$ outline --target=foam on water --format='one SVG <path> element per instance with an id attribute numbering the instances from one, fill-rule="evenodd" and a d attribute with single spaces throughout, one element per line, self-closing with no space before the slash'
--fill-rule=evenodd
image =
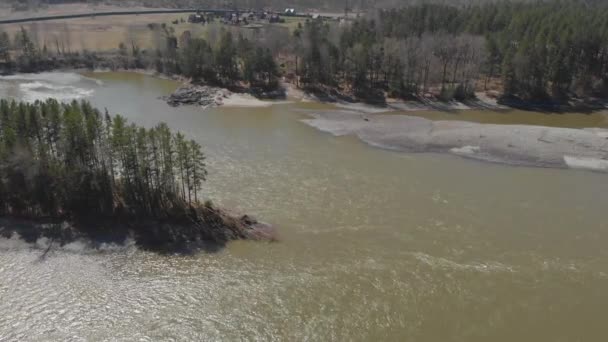
<path id="1" fill-rule="evenodd" d="M 51 83 L 67 85 L 79 82 L 85 79 L 93 80 L 80 75 L 76 73 L 50 72 L 42 72 L 44 73 L 20 74 L 5 76 L 0 77 L 0 80 L 13 81 L 35 81 L 39 80 L 51 82 Z"/>
<path id="2" fill-rule="evenodd" d="M 29 83 L 20 83 L 19 88 L 23 94 L 23 98 L 25 101 L 32 102 L 38 100 L 42 101 L 47 99 L 52 98 L 65 102 L 66 101 L 77 100 L 92 96 L 95 90 L 91 89 L 80 88 L 75 86 L 64 85 L 58 85 L 50 83 L 38 81 L 34 81 Z"/>
<path id="3" fill-rule="evenodd" d="M 42 101 L 50 98 L 54 98 L 60 101 L 65 102 L 87 98 L 93 95 L 96 88 L 104 84 L 100 81 L 88 78 L 75 73 L 51 73 L 29 74 L 20 74 L 0 77 L 0 91 L 10 97 L 16 97 L 27 102 Z"/>

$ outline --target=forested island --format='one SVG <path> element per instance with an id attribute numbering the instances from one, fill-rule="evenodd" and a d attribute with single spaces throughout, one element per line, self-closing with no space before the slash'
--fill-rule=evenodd
<path id="1" fill-rule="evenodd" d="M 130 235 L 143 247 L 161 251 L 184 250 L 190 243 L 207 242 L 220 246 L 233 239 L 262 238 L 269 228 L 247 216 L 236 217 L 216 207 L 209 201 L 202 203 L 201 187 L 207 176 L 205 157 L 199 144 L 180 133 L 173 133 L 164 122 L 149 130 L 129 123 L 123 116 L 103 114 L 85 101 L 63 104 L 51 99 L 45 102 L 24 103 L 2 99 L 0 103 L 0 221 L 4 222 L 0 231 L 3 236 L 9 237 L 16 232 L 30 242 L 44 236 L 64 243 L 79 238 L 123 240 Z"/>
<path id="2" fill-rule="evenodd" d="M 539 2 L 502 1 L 468 5 L 464 1 L 454 5 L 432 2 L 421 4 L 406 4 L 400 8 L 369 10 L 358 19 L 338 21 L 312 17 L 301 22 L 292 30 L 270 25 L 258 32 L 229 25 L 214 25 L 206 35 L 194 36 L 188 31 L 177 34 L 175 28 L 181 22 L 150 24 L 149 29 L 154 37 L 154 47 L 142 48 L 135 38 L 127 38 L 112 51 L 72 50 L 68 32 L 54 39 L 42 39 L 34 26 L 23 28 L 12 37 L 0 32 L 0 68 L 5 72 L 29 72 L 64 67 L 82 67 L 94 69 L 148 69 L 171 75 L 181 75 L 198 83 L 215 85 L 263 94 L 281 87 L 280 79 L 290 82 L 311 93 L 331 98 L 382 104 L 386 98 L 413 99 L 465 100 L 484 92 L 500 99 L 507 104 L 528 103 L 567 103 L 574 101 L 593 103 L 608 97 L 608 7 L 601 1 L 555 1 Z M 222 19 L 208 16 L 209 25 Z"/>

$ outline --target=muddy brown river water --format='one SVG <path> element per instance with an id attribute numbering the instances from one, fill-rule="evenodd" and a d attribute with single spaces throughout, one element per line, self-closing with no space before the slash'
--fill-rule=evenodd
<path id="1" fill-rule="evenodd" d="M 448 155 L 396 153 L 370 147 L 351 137 L 334 137 L 303 124 L 301 109 L 326 109 L 327 105 L 308 103 L 287 103 L 255 108 L 221 108 L 204 111 L 193 107 L 171 108 L 157 98 L 177 87 L 173 82 L 135 74 L 101 73 L 82 77 L 75 74 L 55 74 L 0 79 L 0 94 L 33 100 L 49 95 L 66 98 L 88 98 L 98 107 L 120 114 L 141 125 L 152 126 L 162 121 L 198 140 L 208 155 L 210 177 L 204 188 L 205 195 L 220 205 L 252 214 L 279 227 L 280 243 L 234 242 L 224 250 L 184 257 L 155 255 L 130 246 L 105 245 L 99 250 L 90 250 L 77 243 L 54 249 L 44 258 L 45 240 L 31 247 L 16 240 L 0 240 L 0 341 L 158 341 L 171 340 L 382 341 L 605 341 L 608 335 L 606 312 L 608 305 L 608 175 L 581 171 L 503 166 L 471 161 Z M 457 114 L 420 113 L 416 115 L 459 115 L 468 120 L 539 120 L 527 123 L 571 127 L 608 126 L 605 114 L 574 114 L 562 115 L 474 112 Z"/>

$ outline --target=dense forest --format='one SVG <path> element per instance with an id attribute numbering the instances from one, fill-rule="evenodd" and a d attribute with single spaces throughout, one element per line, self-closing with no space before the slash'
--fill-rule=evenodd
<path id="1" fill-rule="evenodd" d="M 156 59 L 156 69 L 161 72 L 179 73 L 194 79 L 201 79 L 208 83 L 226 85 L 230 85 L 239 79 L 248 82 L 250 86 L 268 89 L 277 88 L 278 82 L 279 70 L 270 49 L 259 46 L 240 35 L 235 39 L 230 31 L 223 31 L 214 47 L 205 39 L 197 38 L 182 39 L 182 46 L 180 50 L 176 44 L 172 49 L 165 48 L 172 43 L 165 45 L 164 55 L 160 49 Z M 173 39 L 169 35 L 169 40 Z"/>
<path id="2" fill-rule="evenodd" d="M 541 2 L 492 2 L 463 6 L 427 3 L 371 12 L 360 18 L 350 21 L 306 19 L 292 31 L 271 24 L 257 33 L 212 21 L 206 37 L 193 37 L 188 30 L 177 38 L 173 25 L 165 23 L 149 25 L 156 43 L 155 49 L 141 49 L 135 39 L 124 41 L 109 59 L 108 52 L 90 51 L 72 52 L 57 41 L 50 46 L 42 45 L 23 28 L 14 38 L 0 32 L 0 66 L 7 70 L 35 71 L 63 64 L 89 67 L 132 68 L 151 68 L 166 74 L 181 74 L 202 82 L 229 86 L 240 84 L 267 89 L 277 88 L 280 76 L 310 91 L 331 91 L 371 102 L 383 102 L 386 95 L 399 98 L 418 98 L 432 96 L 447 100 L 455 98 L 461 100 L 474 97 L 476 92 L 491 91 L 506 97 L 518 97 L 526 100 L 607 98 L 608 93 L 608 6 L 600 2 L 570 0 Z"/>
<path id="3" fill-rule="evenodd" d="M 197 203 L 201 197 L 200 189 L 207 173 L 200 145 L 178 133 L 172 133 L 166 124 L 161 124 L 154 128 L 147 129 L 130 124 L 120 115 L 114 117 L 101 113 L 86 102 L 62 104 L 54 100 L 30 104 L 4 100 L 0 100 L 0 215 L 7 214 L 28 217 L 61 217 L 65 215 L 92 215 L 96 217 L 120 215 L 154 217 L 164 217 L 174 209 Z"/>
<path id="4" fill-rule="evenodd" d="M 566 97 L 570 95 L 589 96 L 608 96 L 608 6 L 588 6 L 578 1 L 560 1 L 556 2 L 527 4 L 506 2 L 461 8 L 442 5 L 423 5 L 380 11 L 372 18 L 361 19 L 340 30 L 321 22 L 310 21 L 296 34 L 300 39 L 298 49 L 303 59 L 302 75 L 306 83 L 338 85 L 344 84 L 362 94 L 378 89 L 385 89 L 398 96 L 415 95 L 427 91 L 430 84 L 439 85 L 440 92 L 445 98 L 470 96 L 481 80 L 485 88 L 492 79 L 500 77 L 505 95 L 517 95 L 527 98 Z"/>

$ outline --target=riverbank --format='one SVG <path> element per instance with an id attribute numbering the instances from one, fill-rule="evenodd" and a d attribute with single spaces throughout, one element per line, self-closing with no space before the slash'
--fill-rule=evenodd
<path id="1" fill-rule="evenodd" d="M 365 113 L 344 110 L 342 111 L 322 111 L 311 114 L 312 118 L 303 120 L 307 124 L 320 130 L 337 136 L 352 135 L 373 146 L 403 152 L 430 152 L 447 153 L 477 160 L 513 165 L 540 167 L 582 169 L 601 172 L 608 172 L 608 129 L 593 128 L 579 129 L 521 125 L 507 125 L 483 124 L 460 121 L 434 121 L 423 118 L 403 115 L 385 115 L 381 114 L 369 115 Z"/>
<path id="2" fill-rule="evenodd" d="M 580 112 L 586 113 L 608 109 L 608 101 L 599 99 L 575 100 L 563 103 L 526 101 L 519 99 L 503 99 L 494 97 L 482 92 L 476 93 L 474 98 L 464 101 L 451 100 L 445 101 L 431 97 L 421 97 L 414 100 L 405 100 L 393 98 L 388 98 L 381 104 L 369 104 L 347 96 L 337 96 L 325 94 L 320 97 L 318 93 L 308 92 L 292 83 L 282 82 L 278 90 L 267 92 L 262 92 L 246 88 L 235 88 L 231 90 L 204 84 L 194 84 L 190 81 L 180 76 L 168 76 L 144 70 L 133 71 L 176 81 L 182 85 L 176 92 L 163 98 L 172 106 L 183 105 L 199 105 L 205 108 L 221 106 L 256 107 L 269 106 L 281 100 L 312 102 L 333 105 L 340 108 L 366 113 L 435 111 L 450 112 L 469 110 L 488 110 L 497 111 L 520 110 L 557 113 Z"/>
<path id="3" fill-rule="evenodd" d="M 238 84 L 229 88 L 203 83 L 196 83 L 186 77 L 176 74 L 164 74 L 152 69 L 140 68 L 116 68 L 116 54 L 97 55 L 100 66 L 92 67 L 86 64 L 91 61 L 80 60 L 75 67 L 69 67 L 70 62 L 66 60 L 57 60 L 38 72 L 50 72 L 54 71 L 83 73 L 90 72 L 131 72 L 175 81 L 180 84 L 178 92 L 173 94 L 167 94 L 163 97 L 171 106 L 184 105 L 199 105 L 205 108 L 221 106 L 252 107 L 265 107 L 284 100 L 314 102 L 334 105 L 341 108 L 367 113 L 437 111 L 450 112 L 466 110 L 491 110 L 495 111 L 520 110 L 555 113 L 583 112 L 588 113 L 608 109 L 608 100 L 595 98 L 583 99 L 574 99 L 564 102 L 540 101 L 528 101 L 516 98 L 502 98 L 497 93 L 476 92 L 475 97 L 464 101 L 455 100 L 445 101 L 429 95 L 410 100 L 394 98 L 384 98 L 380 103 L 372 104 L 363 102 L 353 97 L 334 91 L 327 90 L 323 92 L 308 91 L 286 81 L 280 83 L 277 89 L 269 91 L 265 91 L 255 87 L 249 87 Z"/>
<path id="4" fill-rule="evenodd" d="M 252 95 L 252 91 L 238 92 L 233 92 L 225 88 L 206 85 L 200 85 L 182 82 L 182 86 L 168 96 L 162 96 L 161 99 L 171 106 L 175 107 L 185 105 L 197 105 L 204 109 L 222 106 L 241 107 L 266 107 L 275 103 L 269 101 L 285 99 L 284 91 L 280 90 L 276 90 L 276 97 L 265 95 L 262 97 Z"/>
<path id="5" fill-rule="evenodd" d="M 292 83 L 282 82 L 277 90 L 265 92 L 253 88 L 235 87 L 231 89 L 202 83 L 194 83 L 189 79 L 180 75 L 170 75 L 147 69 L 110 69 L 104 68 L 95 70 L 77 69 L 72 70 L 80 73 L 90 71 L 94 73 L 109 72 L 131 72 L 177 82 L 179 86 L 174 93 L 160 97 L 171 106 L 192 105 L 202 106 L 204 109 L 222 106 L 237 107 L 267 107 L 285 101 L 299 101 L 333 105 L 344 109 L 367 113 L 431 111 L 451 111 L 484 109 L 489 110 L 508 110 L 513 108 L 498 103 L 496 99 L 487 96 L 483 93 L 478 93 L 476 98 L 466 102 L 450 101 L 442 101 L 430 98 L 421 98 L 417 100 L 404 100 L 389 98 L 384 105 L 375 105 L 357 101 L 356 99 L 343 96 L 320 96 L 314 93 L 308 92 Z M 67 69 L 63 71 L 71 71 Z"/>
<path id="6" fill-rule="evenodd" d="M 451 100 L 447 101 L 429 95 L 410 100 L 386 97 L 380 104 L 372 104 L 361 101 L 351 96 L 341 94 L 336 91 L 314 92 L 308 92 L 291 83 L 282 83 L 286 90 L 288 98 L 307 101 L 331 104 L 341 108 L 367 113 L 398 112 L 438 111 L 449 112 L 468 110 L 489 110 L 496 111 L 519 110 L 558 113 L 603 111 L 608 109 L 608 100 L 594 98 L 584 99 L 573 99 L 564 102 L 546 101 L 528 101 L 516 98 L 504 98 L 493 92 L 476 92 L 474 97 L 464 101 Z"/>
<path id="7" fill-rule="evenodd" d="M 108 69 L 97 69 L 91 70 L 81 69 L 71 70 L 72 71 L 82 73 L 90 72 L 94 73 L 117 72 L 135 73 L 165 80 L 170 80 L 179 84 L 178 88 L 172 93 L 158 97 L 166 102 L 171 106 L 175 107 L 185 105 L 194 105 L 202 107 L 204 109 L 222 106 L 235 107 L 267 107 L 287 99 L 287 89 L 284 84 L 274 91 L 262 91 L 257 88 L 236 87 L 228 88 L 202 83 L 195 83 L 190 79 L 181 75 L 170 75 L 147 69 L 120 69 L 116 70 Z"/>
<path id="8" fill-rule="evenodd" d="M 380 105 L 376 105 L 358 101 L 352 97 L 341 95 L 337 93 L 333 95 L 329 92 L 317 93 L 319 92 L 308 92 L 292 83 L 285 82 L 282 86 L 286 89 L 287 98 L 303 101 L 331 104 L 341 108 L 370 114 L 372 113 L 393 112 L 397 111 L 402 112 L 427 111 L 448 111 L 478 109 L 503 110 L 509 109 L 509 107 L 498 104 L 496 100 L 479 93 L 476 99 L 468 102 L 468 104 L 456 101 L 441 101 L 429 98 L 422 98 L 415 100 L 406 100 L 391 98 L 386 99 L 384 103 Z"/>

